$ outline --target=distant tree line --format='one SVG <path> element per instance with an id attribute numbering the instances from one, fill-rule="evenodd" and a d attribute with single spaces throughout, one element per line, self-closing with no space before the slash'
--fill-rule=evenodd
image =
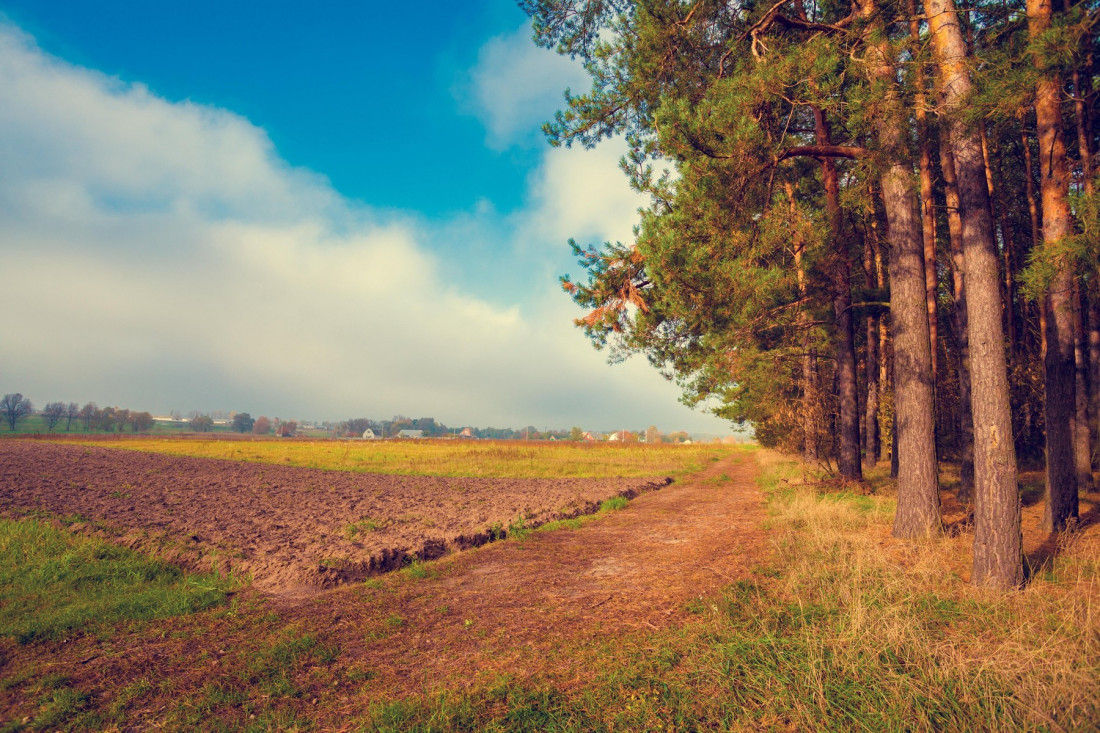
<path id="1" fill-rule="evenodd" d="M 128 429 L 133 433 L 147 432 L 152 429 L 154 423 L 153 416 L 148 412 L 115 407 L 99 407 L 93 402 L 88 402 L 82 408 L 78 403 L 54 401 L 47 404 L 39 413 L 48 433 L 52 433 L 64 420 L 64 431 L 70 432 L 75 424 L 85 432 L 122 432 Z M 0 398 L 0 412 L 10 431 L 15 431 L 20 421 L 35 414 L 33 403 L 19 393 L 9 393 Z"/>

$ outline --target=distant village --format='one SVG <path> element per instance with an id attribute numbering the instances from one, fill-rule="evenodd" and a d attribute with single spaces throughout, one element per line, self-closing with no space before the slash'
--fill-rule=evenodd
<path id="1" fill-rule="evenodd" d="M 520 428 L 473 427 L 450 427 L 430 417 L 414 418 L 397 415 L 387 421 L 362 417 L 339 421 L 316 421 L 252 415 L 246 412 L 218 411 L 205 412 L 193 411 L 185 415 L 176 409 L 157 416 L 148 412 L 110 406 L 100 407 L 96 403 L 50 402 L 39 408 L 20 393 L 5 394 L 0 402 L 0 416 L 10 432 L 37 433 L 134 433 L 138 434 L 193 433 L 231 433 L 282 437 L 333 438 L 355 440 L 406 439 L 506 440 L 691 444 L 697 442 L 741 443 L 751 441 L 751 432 L 745 431 L 721 437 L 707 434 L 690 434 L 685 431 L 662 432 L 653 424 L 646 428 L 597 431 L 576 426 L 566 429 L 539 428 L 531 425 Z"/>

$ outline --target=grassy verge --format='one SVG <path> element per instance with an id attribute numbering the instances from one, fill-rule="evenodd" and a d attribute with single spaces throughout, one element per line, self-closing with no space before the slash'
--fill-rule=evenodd
<path id="1" fill-rule="evenodd" d="M 696 472 L 709 463 L 729 454 L 735 447 L 709 444 L 681 445 L 657 444 L 485 442 L 453 441 L 316 441 L 164 439 L 136 438 L 109 442 L 109 447 L 177 455 L 236 460 L 323 469 L 387 474 L 510 478 L 574 478 L 680 476 Z"/>
<path id="2" fill-rule="evenodd" d="M 189 574 L 177 567 L 93 537 L 76 535 L 33 519 L 9 520 L 0 518 L 0 636 L 14 637 L 22 643 L 59 638 L 85 629 L 127 621 L 160 618 L 189 613 L 223 603 L 233 580 L 214 574 Z"/>
<path id="3" fill-rule="evenodd" d="M 1100 718 L 1100 564 L 1097 537 L 1072 538 L 1022 592 L 999 596 L 971 588 L 954 569 L 964 567 L 972 537 L 964 535 L 917 544 L 901 543 L 888 537 L 894 504 L 888 488 L 875 495 L 824 493 L 806 482 L 802 466 L 764 450 L 758 453 L 776 548 L 773 564 L 726 588 L 720 597 L 695 599 L 688 608 L 701 622 L 636 638 L 617 638 L 584 666 L 603 670 L 583 688 L 565 693 L 551 682 L 507 679 L 464 693 L 422 697 L 374 706 L 362 723 L 364 729 L 393 731 L 798 729 L 803 730 L 1091 730 Z M 886 488 L 889 482 L 877 475 L 874 482 Z"/>

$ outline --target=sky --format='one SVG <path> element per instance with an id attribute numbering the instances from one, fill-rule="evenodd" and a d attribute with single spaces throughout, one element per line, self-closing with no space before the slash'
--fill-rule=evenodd
<path id="1" fill-rule="evenodd" d="M 224 410 L 311 420 L 431 416 L 448 425 L 595 429 L 644 428 L 726 434 L 731 424 L 678 403 L 679 390 L 639 357 L 611 366 L 571 322 L 582 313 L 560 289 L 559 275 L 578 272 L 566 242 L 628 241 L 642 200 L 618 168 L 622 142 L 612 139 L 591 150 L 550 148 L 539 129 L 561 104 L 563 90 L 587 87 L 579 65 L 532 44 L 526 15 L 507 0 L 459 3 L 113 2 L 0 1 L 0 392 L 20 392 L 35 401 L 89 401 L 161 413 Z"/>

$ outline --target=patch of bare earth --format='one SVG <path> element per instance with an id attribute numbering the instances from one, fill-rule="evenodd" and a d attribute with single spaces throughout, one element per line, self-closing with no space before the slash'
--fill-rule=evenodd
<path id="1" fill-rule="evenodd" d="M 578 528 L 532 533 L 522 539 L 490 544 L 427 564 L 424 573 L 401 572 L 312 594 L 261 596 L 249 591 L 234 614 L 172 620 L 127 636 L 103 640 L 85 637 L 49 647 L 50 662 L 69 668 L 74 685 L 105 706 L 119 688 L 136 679 L 173 680 L 172 693 L 148 698 L 131 716 L 138 727 L 163 719 L 186 691 L 223 681 L 229 684 L 255 642 L 272 625 L 314 635 L 340 651 L 335 661 L 296 680 L 306 692 L 299 700 L 285 703 L 324 727 L 362 714 L 368 703 L 428 691 L 462 688 L 502 673 L 520 678 L 551 676 L 563 687 L 581 683 L 595 673 L 586 650 L 645 637 L 645 631 L 677 626 L 689 618 L 688 603 L 748 574 L 768 557 L 762 497 L 754 482 L 756 467 L 750 454 L 734 454 L 692 477 L 634 499 L 626 509 L 608 513 Z"/>
<path id="2" fill-rule="evenodd" d="M 80 515 L 100 524 L 125 545 L 153 549 L 181 563 L 216 551 L 222 563 L 252 574 L 256 587 L 270 593 L 305 594 L 401 567 L 411 556 L 425 561 L 485 543 L 514 523 L 533 525 L 594 512 L 602 500 L 616 496 L 630 497 L 667 485 L 668 479 L 544 479 L 454 478 L 365 474 L 27 441 L 1 441 L 0 446 L 0 511 L 40 509 L 59 515 Z"/>

